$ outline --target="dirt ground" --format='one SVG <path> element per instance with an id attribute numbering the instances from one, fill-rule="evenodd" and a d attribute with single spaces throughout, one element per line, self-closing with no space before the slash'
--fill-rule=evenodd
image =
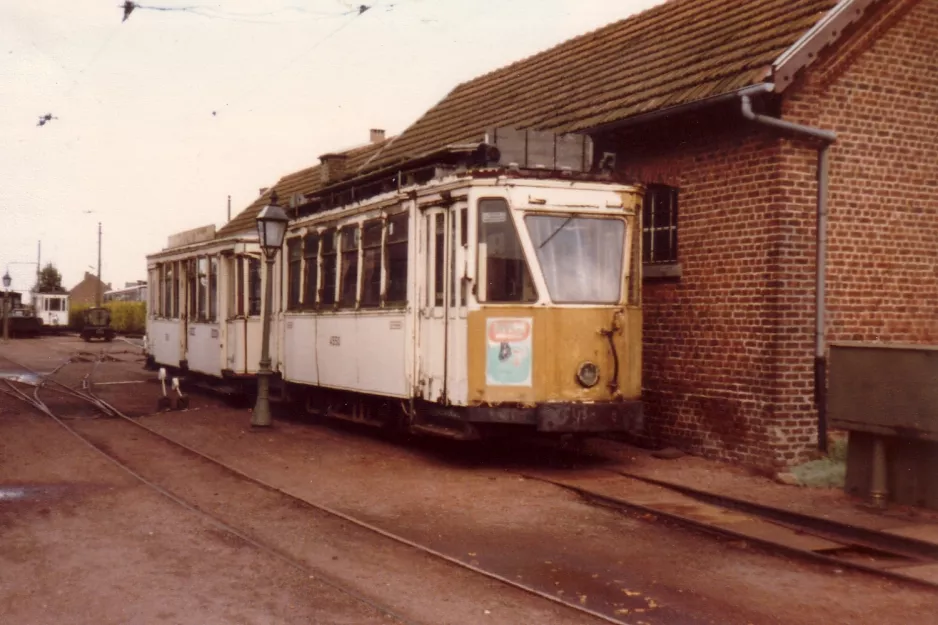
<path id="1" fill-rule="evenodd" d="M 99 381 L 129 383 L 98 386 L 99 394 L 171 438 L 186 443 L 302 499 L 334 508 L 451 556 L 631 623 L 827 623 L 933 623 L 937 595 L 868 576 L 793 561 L 674 527 L 589 506 L 566 492 L 518 477 L 521 470 L 556 463 L 559 456 L 527 444 L 489 446 L 423 439 L 390 439 L 368 429 L 337 424 L 316 424 L 284 406 L 277 410 L 274 427 L 260 433 L 249 429 L 250 412 L 208 395 L 192 393 L 190 411 L 153 414 L 159 389 L 152 373 L 143 372 L 131 345 L 109 347 L 125 362 L 104 362 L 95 374 Z M 27 492 L 18 499 L 0 496 L 0 611 L 10 623 L 354 623 L 393 622 L 388 616 L 239 541 L 126 476 L 46 418 L 0 394 L 0 489 L 0 493 Z M 496 623 L 593 622 L 493 582 L 480 583 L 452 568 L 433 571 L 441 580 L 429 596 L 410 595 L 407 615 L 417 622 Z M 800 505 L 816 495 L 801 489 L 759 483 L 754 476 L 699 459 L 660 461 L 617 443 L 593 441 L 591 450 L 654 476 L 730 484 L 739 497 L 747 488 Z M 343 564 L 342 579 L 367 597 L 390 598 L 375 589 L 376 575 L 388 575 L 387 586 L 422 584 L 409 554 L 398 551 L 370 568 L 362 554 L 378 546 L 358 537 L 344 542 L 334 555 Z M 0 372 L 4 354 L 45 372 L 85 345 L 74 339 L 45 339 L 0 345 Z M 146 462 L 129 442 L 124 452 L 143 466 Z M 91 426 L 106 436 L 109 421 L 97 420 Z"/>

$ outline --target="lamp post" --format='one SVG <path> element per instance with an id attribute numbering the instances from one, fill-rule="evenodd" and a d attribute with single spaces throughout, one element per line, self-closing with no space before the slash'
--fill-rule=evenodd
<path id="1" fill-rule="evenodd" d="M 269 402 L 269 386 L 272 373 L 269 350 L 272 301 L 273 297 L 273 269 L 276 257 L 281 248 L 289 219 L 285 212 L 277 203 L 277 193 L 272 191 L 268 205 L 261 210 L 256 219 L 258 239 L 266 260 L 266 279 L 262 335 L 262 347 L 258 375 L 258 388 L 257 399 L 251 421 L 251 426 L 270 427 L 271 417 Z"/>
<path id="2" fill-rule="evenodd" d="M 3 339 L 5 342 L 9 340 L 9 319 L 10 301 L 9 290 L 12 281 L 8 271 L 8 269 L 2 277 L 2 282 L 4 289 L 3 314 Z"/>

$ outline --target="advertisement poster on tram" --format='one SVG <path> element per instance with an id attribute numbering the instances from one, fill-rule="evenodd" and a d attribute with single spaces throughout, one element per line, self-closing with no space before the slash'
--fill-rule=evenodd
<path id="1" fill-rule="evenodd" d="M 486 384 L 492 386 L 532 386 L 532 318 L 491 318 L 487 320 L 486 335 L 487 346 L 486 367 Z"/>

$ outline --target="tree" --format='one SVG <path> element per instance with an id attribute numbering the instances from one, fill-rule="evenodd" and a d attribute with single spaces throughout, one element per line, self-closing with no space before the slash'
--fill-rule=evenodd
<path id="1" fill-rule="evenodd" d="M 38 292 L 51 292 L 62 291 L 62 276 L 52 263 L 48 263 L 41 271 L 39 277 Z"/>

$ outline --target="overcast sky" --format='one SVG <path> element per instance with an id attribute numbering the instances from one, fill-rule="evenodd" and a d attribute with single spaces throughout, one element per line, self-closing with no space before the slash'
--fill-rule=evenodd
<path id="1" fill-rule="evenodd" d="M 71 289 L 97 261 L 97 223 L 103 222 L 103 279 L 115 286 L 146 277 L 145 255 L 164 248 L 169 233 L 227 221 L 227 195 L 231 195 L 233 216 L 254 200 L 260 187 L 272 185 L 281 175 L 315 164 L 320 154 L 365 143 L 371 127 L 399 134 L 457 84 L 654 5 L 660 0 L 376 0 L 359 16 L 356 3 L 339 0 L 230 0 L 213 4 L 198 0 L 144 0 L 142 6 L 190 10 L 136 9 L 123 24 L 119 0 L 0 0 L 0 272 L 9 268 L 15 290 L 27 290 L 34 282 L 35 266 L 10 263 L 36 261 L 38 240 L 42 242 L 42 263 L 54 262 Z M 49 113 L 56 118 L 39 127 L 39 116 Z"/>

